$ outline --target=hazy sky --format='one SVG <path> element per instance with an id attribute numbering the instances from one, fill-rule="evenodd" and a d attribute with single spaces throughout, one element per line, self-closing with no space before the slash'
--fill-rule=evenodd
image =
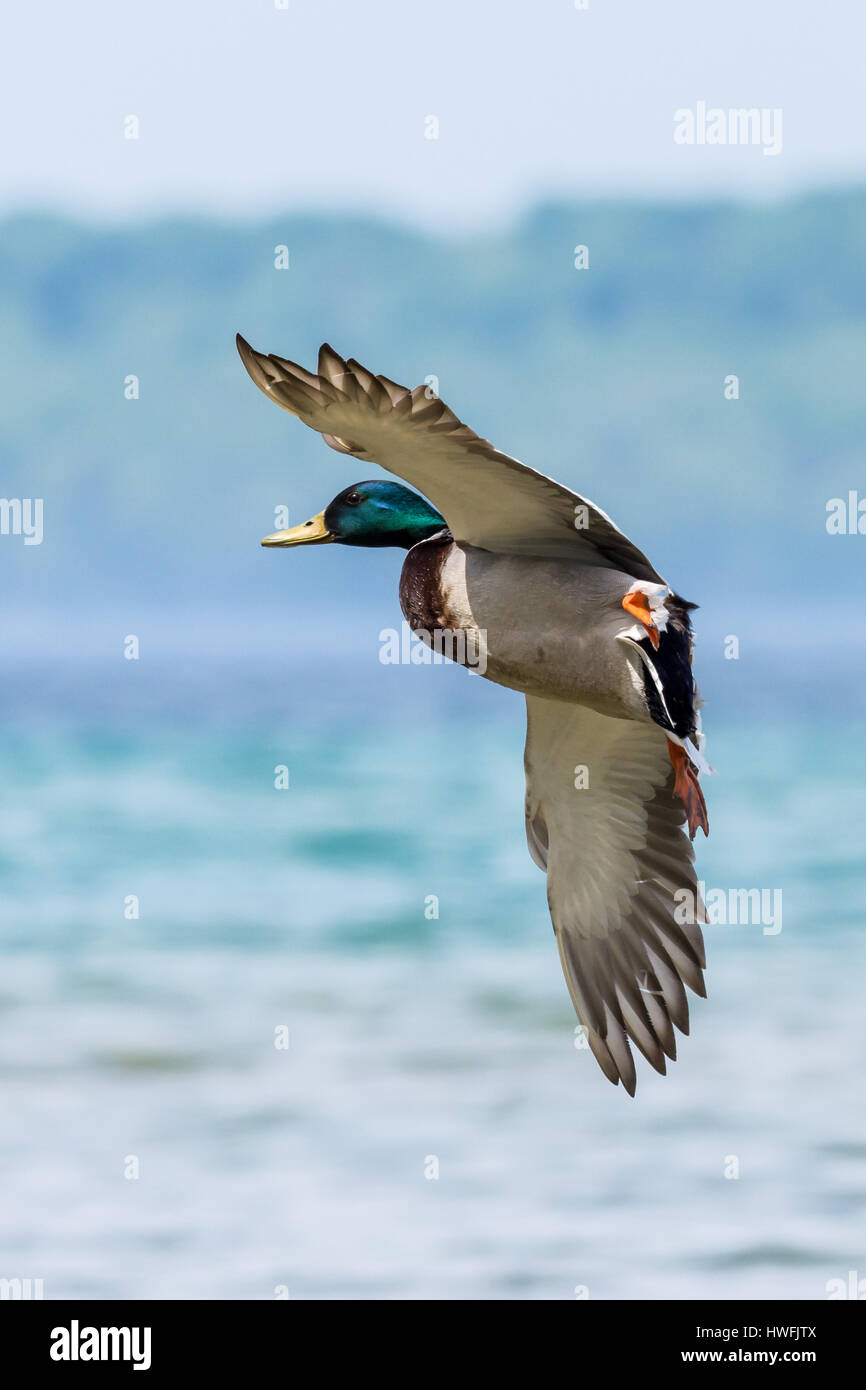
<path id="1" fill-rule="evenodd" d="M 80 5 L 51 0 L 7 10 L 0 77 L 3 140 L 0 210 L 37 205 L 108 217 L 175 208 L 246 216 L 308 206 L 376 208 L 430 226 L 485 225 L 550 192 L 575 197 L 607 191 L 688 196 L 710 192 L 770 196 L 818 184 L 859 180 L 866 175 L 863 54 L 866 31 L 862 0 L 590 0 L 586 11 L 570 0 L 365 0 L 84 0 Z M 759 145 L 679 145 L 674 142 L 674 111 L 706 106 L 782 108 L 782 153 L 767 157 Z M 140 139 L 124 139 L 124 117 L 139 117 Z M 439 121 L 439 139 L 425 139 L 425 118 Z"/>

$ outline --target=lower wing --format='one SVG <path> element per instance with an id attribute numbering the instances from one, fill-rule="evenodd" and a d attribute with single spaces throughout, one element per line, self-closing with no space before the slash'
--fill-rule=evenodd
<path id="1" fill-rule="evenodd" d="M 605 1075 L 634 1095 L 636 1078 L 631 1041 L 660 1073 L 665 1073 L 665 1057 L 676 1059 L 675 1027 L 687 1034 L 689 1023 L 685 984 L 703 998 L 704 947 L 699 922 L 706 920 L 694 870 L 692 846 L 684 832 L 685 810 L 673 791 L 674 777 L 665 733 L 654 725 L 602 715 L 584 707 L 527 696 L 528 725 L 526 749 L 526 830 L 531 855 L 547 874 L 549 904 L 566 981 L 589 1044 Z"/>

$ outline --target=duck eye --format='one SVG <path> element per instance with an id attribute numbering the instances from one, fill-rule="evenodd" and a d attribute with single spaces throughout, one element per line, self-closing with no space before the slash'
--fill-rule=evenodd
<path id="1" fill-rule="evenodd" d="M 356 492 L 352 492 L 346 495 L 344 500 L 348 505 L 355 506 L 361 503 L 362 497 L 360 493 Z"/>

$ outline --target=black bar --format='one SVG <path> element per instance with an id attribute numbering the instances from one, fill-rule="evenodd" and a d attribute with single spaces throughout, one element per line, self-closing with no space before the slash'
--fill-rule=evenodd
<path id="1" fill-rule="evenodd" d="M 450 1377 L 477 1361 L 489 1372 L 499 1363 L 512 1374 L 511 1355 L 529 1356 L 539 1372 L 550 1357 L 585 1380 L 591 1366 L 599 1363 L 618 1376 L 629 1369 L 654 1376 L 677 1366 L 699 1375 L 709 1365 L 732 1371 L 804 1366 L 825 1375 L 858 1362 L 865 1327 L 861 1302 L 635 1302 L 578 1300 L 560 1303 L 444 1300 L 433 1302 L 296 1301 L 227 1302 L 179 1301 L 7 1301 L 0 1303 L 0 1346 L 13 1349 L 21 1374 L 49 1372 L 53 1378 L 126 1374 L 156 1380 L 189 1372 L 226 1379 L 272 1368 L 288 1385 L 332 1366 L 343 1355 L 359 1376 L 389 1366 L 404 1379 L 437 1369 Z M 89 1359 L 94 1350 L 104 1359 Z"/>

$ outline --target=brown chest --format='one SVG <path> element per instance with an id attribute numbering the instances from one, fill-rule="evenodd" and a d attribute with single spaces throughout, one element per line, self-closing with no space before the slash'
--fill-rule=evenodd
<path id="1" fill-rule="evenodd" d="M 408 553 L 402 569 L 399 591 L 400 604 L 407 622 L 413 631 L 432 632 L 439 630 L 450 630 L 462 625 L 462 615 L 456 611 L 448 576 L 449 564 L 456 550 L 450 532 L 444 532 L 413 547 Z"/>

